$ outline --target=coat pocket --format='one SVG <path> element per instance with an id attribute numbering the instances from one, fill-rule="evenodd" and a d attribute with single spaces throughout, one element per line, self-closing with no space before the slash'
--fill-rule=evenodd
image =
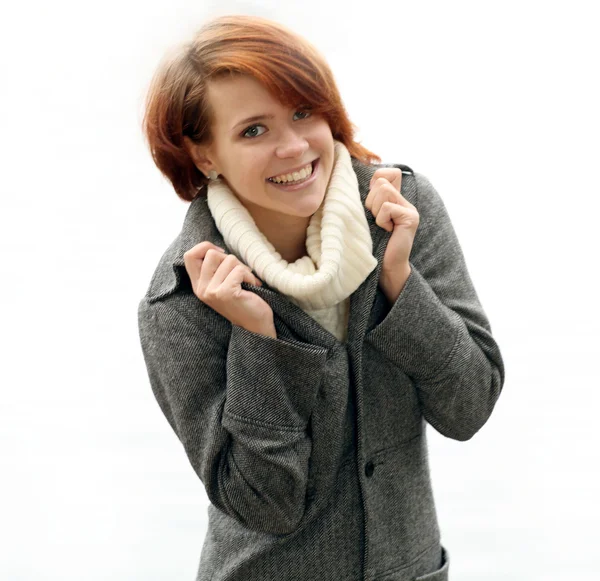
<path id="1" fill-rule="evenodd" d="M 442 560 L 440 568 L 430 573 L 421 576 L 415 577 L 415 581 L 448 581 L 449 559 L 449 555 L 446 549 L 442 545 Z"/>

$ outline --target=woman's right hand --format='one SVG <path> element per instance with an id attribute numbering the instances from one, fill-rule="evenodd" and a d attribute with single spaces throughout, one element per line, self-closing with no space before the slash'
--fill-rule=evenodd
<path id="1" fill-rule="evenodd" d="M 276 337 L 272 308 L 255 293 L 242 289 L 241 283 L 246 282 L 260 287 L 263 283 L 253 274 L 251 269 L 232 254 L 227 254 L 219 250 L 217 246 L 208 241 L 203 241 L 186 251 L 183 256 L 186 269 L 190 278 L 194 294 L 203 302 L 234 324 L 256 333 Z"/>

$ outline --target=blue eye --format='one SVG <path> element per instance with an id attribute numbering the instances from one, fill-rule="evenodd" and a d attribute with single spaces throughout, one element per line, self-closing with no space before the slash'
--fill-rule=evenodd
<path id="1" fill-rule="evenodd" d="M 311 112 L 305 109 L 300 109 L 302 110 L 298 110 L 296 113 L 300 112 L 301 113 L 306 114 L 306 117 L 302 117 L 303 119 L 309 117 L 311 114 Z"/>
<path id="2" fill-rule="evenodd" d="M 248 135 L 248 132 L 257 128 L 262 127 L 264 127 L 261 125 L 253 125 L 249 127 L 242 133 L 243 138 L 244 137 L 248 137 L 253 138 L 259 136 L 257 135 Z"/>

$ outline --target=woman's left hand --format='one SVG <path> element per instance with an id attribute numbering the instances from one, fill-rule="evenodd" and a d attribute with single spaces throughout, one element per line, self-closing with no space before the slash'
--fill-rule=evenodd
<path id="1" fill-rule="evenodd" d="M 415 206 L 406 200 L 400 193 L 401 187 L 402 173 L 399 168 L 379 168 L 374 173 L 370 183 L 370 190 L 365 202 L 366 208 L 370 210 L 376 219 L 376 223 L 387 231 L 393 231 L 388 241 L 383 260 L 381 276 L 382 285 L 387 285 L 384 289 L 390 300 L 395 300 L 407 279 L 410 272 L 409 258 L 419 222 L 419 214 Z"/>

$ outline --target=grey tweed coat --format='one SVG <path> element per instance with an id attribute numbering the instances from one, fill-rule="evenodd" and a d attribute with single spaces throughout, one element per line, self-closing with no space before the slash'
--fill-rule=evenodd
<path id="1" fill-rule="evenodd" d="M 202 195 L 190 203 L 181 231 L 160 260 L 138 310 L 141 345 L 153 394 L 186 453 L 209 498 L 208 528 L 200 558 L 196 581 L 439 581 L 448 579 L 449 553 L 441 540 L 429 470 L 425 427 L 427 423 L 444 436 L 460 441 L 470 439 L 488 420 L 504 384 L 504 362 L 471 280 L 460 246 L 443 201 L 426 177 L 401 164 L 366 165 L 352 158 L 364 205 L 373 171 L 387 165 L 403 170 L 402 193 L 417 209 L 421 217 L 410 257 L 412 272 L 396 302 L 390 306 L 378 284 L 383 255 L 391 233 L 379 227 L 370 211 L 365 208 L 378 266 L 352 295 L 347 342 L 341 342 L 305 312 L 265 282 L 262 288 L 243 282 L 243 288 L 258 294 L 273 308 L 277 339 L 256 334 L 229 322 L 193 295 L 182 253 L 204 239 L 226 248 Z"/>

